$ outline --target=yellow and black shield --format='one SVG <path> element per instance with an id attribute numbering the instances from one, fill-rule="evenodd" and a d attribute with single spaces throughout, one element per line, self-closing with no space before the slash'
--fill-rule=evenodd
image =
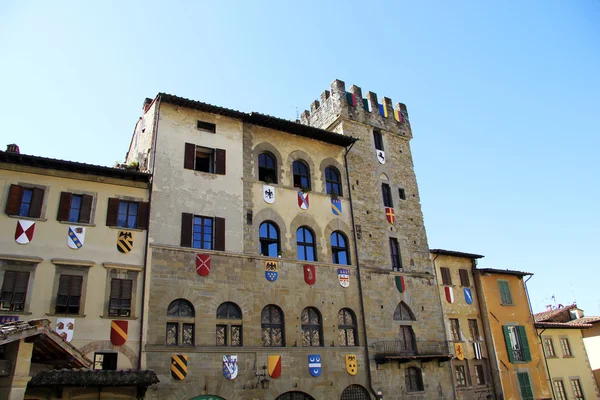
<path id="1" fill-rule="evenodd" d="M 122 253 L 129 253 L 132 249 L 134 244 L 133 237 L 133 232 L 131 231 L 119 231 L 118 234 L 117 245 L 117 249 Z"/>
<path id="2" fill-rule="evenodd" d="M 346 371 L 351 375 L 356 375 L 358 371 L 358 365 L 357 358 L 355 354 L 348 354 L 350 355 L 346 355 Z"/>
<path id="3" fill-rule="evenodd" d="M 178 355 L 172 355 L 171 362 L 171 376 L 176 380 L 182 380 L 186 378 L 188 368 L 187 365 L 188 356 L 186 355 L 176 354 Z"/>

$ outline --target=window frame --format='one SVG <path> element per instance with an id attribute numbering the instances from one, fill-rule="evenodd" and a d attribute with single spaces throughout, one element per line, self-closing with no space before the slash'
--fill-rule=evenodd
<path id="1" fill-rule="evenodd" d="M 460 322 L 458 318 L 449 318 L 451 335 L 454 342 L 460 342 L 462 341 L 460 327 Z"/>
<path id="2" fill-rule="evenodd" d="M 580 380 L 579 377 L 571 377 L 569 378 L 573 395 L 573 399 L 576 400 L 585 400 L 585 397 L 582 385 Z"/>
<path id="3" fill-rule="evenodd" d="M 468 325 L 470 337 L 471 341 L 477 341 L 481 340 L 481 337 L 479 332 L 477 319 L 468 319 Z"/>
<path id="4" fill-rule="evenodd" d="M 381 132 L 381 130 L 375 129 L 373 131 L 374 146 L 376 150 L 381 151 L 385 151 L 383 140 L 383 136 Z"/>
<path id="5" fill-rule="evenodd" d="M 466 365 L 462 364 L 458 365 L 454 365 L 455 378 L 456 386 L 461 388 L 470 386 L 468 381 L 467 374 L 467 369 Z"/>
<path id="6" fill-rule="evenodd" d="M 424 391 L 424 388 L 422 376 L 422 371 L 419 367 L 412 366 L 405 369 L 405 384 L 407 393 L 422 392 Z"/>
<path id="7" fill-rule="evenodd" d="M 266 183 L 267 184 L 278 184 L 278 167 L 277 158 L 272 153 L 267 151 L 262 151 L 258 156 L 258 180 Z M 269 167 L 267 162 L 269 159 L 273 162 L 273 167 Z M 273 182 L 268 182 L 269 179 Z M 268 165 L 262 165 L 263 163 Z"/>
<path id="8" fill-rule="evenodd" d="M 200 131 L 211 133 L 216 133 L 216 124 L 200 120 L 197 120 L 196 129 Z"/>
<path id="9" fill-rule="evenodd" d="M 554 393 L 556 397 L 556 400 L 566 400 L 568 399 L 566 391 L 566 388 L 564 384 L 564 380 L 561 378 L 557 379 L 554 379 L 552 383 L 554 388 Z"/>
<path id="10" fill-rule="evenodd" d="M 323 323 L 322 316 L 319 310 L 315 307 L 306 307 L 301 314 L 301 320 L 302 340 L 303 342 L 302 347 L 324 347 L 323 327 Z M 311 311 L 316 316 L 317 320 L 317 324 L 311 323 Z M 316 332 L 318 335 L 318 344 L 313 344 L 313 334 Z M 305 333 L 308 333 L 309 341 L 308 345 L 304 344 L 304 337 Z M 304 323 L 304 319 L 305 311 L 308 315 L 308 323 Z"/>
<path id="11" fill-rule="evenodd" d="M 342 308 L 338 313 L 338 343 L 340 347 L 348 347 L 359 346 L 358 336 L 357 321 L 356 316 L 352 309 L 348 308 Z M 353 339 L 354 344 L 350 345 L 348 340 L 349 332 Z M 341 336 L 340 338 L 339 332 L 343 332 L 344 336 L 344 340 L 340 342 Z M 346 316 L 349 316 L 350 322 L 348 325 Z M 340 325 L 340 314 L 342 317 L 342 322 Z"/>
<path id="12" fill-rule="evenodd" d="M 112 197 L 108 199 L 107 213 L 106 218 L 106 226 L 124 230 L 134 230 L 132 229 L 145 230 L 148 228 L 149 210 L 149 202 L 143 200 L 138 198 L 133 198 L 125 196 L 121 197 Z M 137 202 L 137 212 L 135 220 L 135 226 L 129 226 L 129 215 L 130 205 Z M 121 207 L 121 203 L 127 203 L 127 223 L 124 227 L 119 220 L 119 215 L 124 215 L 120 211 Z"/>
<path id="13" fill-rule="evenodd" d="M 2 284 L 0 288 L 0 304 L 1 304 L 0 311 L 8 311 L 21 313 L 25 313 L 28 297 L 27 296 L 32 273 L 27 270 L 18 270 L 8 269 L 3 271 Z M 17 292 L 17 284 L 19 277 L 23 276 L 26 275 L 26 282 L 24 292 Z M 7 285 L 7 274 L 12 274 L 9 276 L 15 275 L 12 279 L 12 286 L 10 291 L 6 290 L 5 285 Z M 9 305 L 8 307 L 4 307 L 5 300 L 1 301 L 5 296 L 5 293 L 10 293 L 10 300 L 6 301 Z M 15 301 L 15 297 L 18 294 L 22 295 L 22 301 L 18 302 Z M 20 304 L 20 308 L 16 306 Z"/>
<path id="14" fill-rule="evenodd" d="M 563 358 L 570 358 L 574 357 L 572 350 L 572 346 L 570 345 L 570 341 L 568 337 L 566 336 L 563 336 L 559 337 L 559 342 L 561 347 L 562 355 Z"/>
<path id="15" fill-rule="evenodd" d="M 503 325 L 502 327 L 505 339 L 506 348 L 510 363 L 526 363 L 531 361 L 532 359 L 525 326 L 519 325 Z M 515 340 L 513 343 L 513 337 Z"/>
<path id="16" fill-rule="evenodd" d="M 5 208 L 5 213 L 10 216 L 23 219 L 44 220 L 47 203 L 48 187 L 39 185 L 27 184 L 20 184 L 10 184 L 8 196 Z M 30 198 L 26 212 L 22 211 L 24 191 L 31 192 Z"/>
<path id="17" fill-rule="evenodd" d="M 281 233 L 278 225 L 274 221 L 270 220 L 264 220 L 259 226 L 258 232 L 259 236 L 259 250 L 261 255 L 266 257 L 270 257 L 277 258 L 281 253 Z M 276 244 L 277 249 L 276 253 L 278 254 L 271 255 L 270 250 L 270 246 Z M 261 231 L 264 224 L 267 228 L 267 236 L 263 238 Z M 271 227 L 275 229 L 276 238 L 271 238 Z"/>
<path id="18" fill-rule="evenodd" d="M 512 295 L 510 288 L 510 284 L 508 280 L 501 279 L 497 279 L 500 294 L 501 304 L 501 305 L 506 306 L 506 305 L 510 306 L 515 305 L 513 300 Z"/>
<path id="19" fill-rule="evenodd" d="M 486 374 L 485 364 L 474 364 L 475 382 L 475 384 L 479 386 L 488 384 L 487 383 L 487 379 Z"/>
<path id="20" fill-rule="evenodd" d="M 348 238 L 341 230 L 336 230 L 331 233 L 330 238 L 330 245 L 332 256 L 332 263 L 339 265 L 351 265 L 351 260 L 349 248 Z M 346 256 L 346 264 L 339 263 L 340 259 L 339 254 L 344 252 Z M 345 246 L 339 246 L 339 240 L 340 236 L 344 240 Z M 338 245 L 334 246 L 333 243 L 332 238 L 335 234 Z"/>
<path id="21" fill-rule="evenodd" d="M 469 277 L 467 269 L 459 269 L 459 271 L 460 285 L 463 287 L 469 287 L 471 286 Z"/>
<path id="22" fill-rule="evenodd" d="M 78 274 L 60 273 L 58 279 L 58 289 L 56 292 L 54 310 L 54 314 L 59 315 L 82 315 L 82 306 L 84 294 L 83 285 L 84 287 L 84 277 Z M 61 282 L 67 279 L 69 280 L 68 287 L 68 295 L 60 294 Z M 74 280 L 79 280 L 79 295 L 72 294 L 73 289 L 74 291 L 73 282 Z M 70 303 L 71 298 L 77 298 L 78 306 L 71 306 Z M 64 306 L 59 304 L 59 297 L 66 297 Z M 77 312 L 70 311 L 70 307 L 77 307 Z M 59 307 L 65 307 L 64 311 L 59 310 Z"/>
<path id="23" fill-rule="evenodd" d="M 316 237 L 314 231 L 310 227 L 306 226 L 300 226 L 296 231 L 296 239 L 297 255 L 297 259 L 301 261 L 317 261 Z M 312 242 L 306 242 L 307 232 L 312 236 Z M 298 234 L 302 229 L 304 241 L 300 241 Z M 307 254 L 309 248 L 312 249 L 312 259 L 309 259 Z M 301 249 L 303 250 L 303 258 L 300 257 Z"/>
<path id="24" fill-rule="evenodd" d="M 396 321 L 416 321 L 416 318 L 410 307 L 403 301 L 400 301 L 396 307 L 393 316 L 393 320 Z"/>
<path id="25" fill-rule="evenodd" d="M 193 215 L 192 220 L 192 243 L 192 248 L 208 250 L 214 250 L 215 234 L 215 218 L 201 215 Z M 206 224 L 207 221 L 210 221 L 210 233 L 205 232 Z M 210 239 L 208 247 L 204 247 L 207 245 L 207 241 L 205 239 L 206 234 L 210 236 Z M 200 240 L 197 241 L 195 238 L 196 234 L 200 234 Z M 200 227 L 200 233 L 195 232 L 197 227 Z M 201 224 L 196 224 L 197 220 L 201 220 Z"/>
<path id="26" fill-rule="evenodd" d="M 330 165 L 325 168 L 325 174 L 326 194 L 333 195 L 335 190 L 335 195 L 339 196 L 343 196 L 343 194 L 341 174 L 337 168 Z"/>
<path id="27" fill-rule="evenodd" d="M 94 353 L 93 362 L 92 367 L 93 365 L 93 370 L 111 370 L 115 371 L 118 370 L 118 352 L 112 351 L 99 351 Z M 114 358 L 114 368 L 103 368 L 105 367 L 104 363 L 106 355 L 111 355 L 110 359 Z M 101 363 L 102 368 L 96 368 L 99 363 Z M 99 356 L 102 356 L 102 360 L 98 361 Z"/>
<path id="28" fill-rule="evenodd" d="M 309 165 L 303 160 L 299 159 L 292 162 L 292 183 L 295 188 L 305 189 L 312 189 L 311 182 L 311 174 Z M 306 171 L 302 171 L 303 167 Z"/>
<path id="29" fill-rule="evenodd" d="M 406 200 L 406 190 L 403 188 L 398 188 L 398 193 L 400 201 L 401 200 Z"/>
<path id="30" fill-rule="evenodd" d="M 261 347 L 286 347 L 285 328 L 285 315 L 282 309 L 278 306 L 274 304 L 269 304 L 261 309 Z M 273 330 L 280 329 L 281 333 L 281 344 L 279 345 L 273 344 L 274 341 Z M 281 323 L 279 324 L 273 322 L 273 310 L 277 311 L 280 315 L 281 319 Z M 265 338 L 264 331 L 266 328 L 269 333 L 269 345 L 265 344 L 264 338 Z M 263 313 L 268 309 L 269 317 L 269 322 L 263 322 Z"/>
<path id="31" fill-rule="evenodd" d="M 392 194 L 391 187 L 388 183 L 382 182 L 381 185 L 382 196 L 383 202 L 384 207 L 393 208 L 394 204 Z"/>
<path id="32" fill-rule="evenodd" d="M 195 319 L 196 315 L 194 305 L 189 300 L 182 298 L 177 298 L 170 302 L 167 308 L 167 313 L 165 344 L 167 346 L 190 347 L 195 346 Z M 170 344 L 166 341 L 168 340 L 169 326 L 175 327 L 175 343 Z M 184 343 L 184 336 L 187 328 L 192 327 L 191 339 L 191 343 Z M 192 315 L 182 315 L 182 305 L 189 306 Z M 170 307 L 178 305 L 177 313 L 171 313 Z"/>
<path id="33" fill-rule="evenodd" d="M 113 317 L 131 317 L 132 312 L 133 298 L 134 294 L 133 292 L 135 280 L 131 279 L 115 278 L 110 278 L 110 291 L 108 311 L 108 316 Z M 128 299 L 123 297 L 124 285 L 125 282 L 130 282 L 129 291 L 129 299 Z M 119 290 L 119 297 L 113 297 L 113 283 L 118 282 L 120 287 Z M 124 300 L 125 302 L 129 300 L 129 305 L 130 306 L 126 307 L 121 304 Z M 113 307 L 113 300 L 119 302 L 119 307 Z M 119 310 L 115 313 L 110 311 L 114 309 Z"/>
<path id="34" fill-rule="evenodd" d="M 553 342 L 553 338 L 549 336 L 545 336 L 541 339 L 543 339 L 543 344 L 544 354 L 545 354 L 547 358 L 555 358 L 557 357 L 554 344 Z"/>
<path id="35" fill-rule="evenodd" d="M 398 239 L 394 237 L 389 237 L 389 245 L 392 268 L 393 271 L 402 271 L 403 267 L 401 254 L 400 245 Z"/>
<path id="36" fill-rule="evenodd" d="M 440 267 L 440 273 L 442 277 L 442 285 L 448 286 L 452 286 L 452 278 L 450 270 L 448 267 Z"/>
<path id="37" fill-rule="evenodd" d="M 219 305 L 216 312 L 216 331 L 218 333 L 219 327 L 224 328 L 224 340 L 223 344 L 218 344 L 218 334 L 216 337 L 216 346 L 221 347 L 243 347 L 243 313 L 240 307 L 236 303 L 227 301 Z M 233 329 L 239 329 L 239 342 L 233 345 L 232 340 L 234 336 Z M 234 310 L 239 316 L 230 314 L 230 310 Z M 219 312 L 225 309 L 225 315 Z"/>

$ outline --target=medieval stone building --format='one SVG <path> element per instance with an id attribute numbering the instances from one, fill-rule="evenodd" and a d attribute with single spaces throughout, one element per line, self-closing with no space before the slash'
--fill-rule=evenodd
<path id="1" fill-rule="evenodd" d="M 447 343 L 440 300 L 428 249 L 409 143 L 412 135 L 405 105 L 398 104 L 394 110 L 388 97 L 379 104 L 373 92 L 363 99 L 360 88 L 353 85 L 347 93 L 344 83 L 336 80 L 296 123 L 258 113 L 245 113 L 165 94 L 146 100 L 127 155 L 127 162 L 138 162 L 142 170 L 152 173 L 146 280 L 142 365 L 157 372 L 160 382 L 147 393 L 159 399 L 340 399 L 403 398 L 434 399 L 455 397 L 448 360 L 452 351 Z"/>

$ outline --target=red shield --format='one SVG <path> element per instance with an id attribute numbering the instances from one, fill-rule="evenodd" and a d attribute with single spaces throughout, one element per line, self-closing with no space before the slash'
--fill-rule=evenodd
<path id="1" fill-rule="evenodd" d="M 310 285 L 311 285 L 315 284 L 316 280 L 316 271 L 314 265 L 304 265 L 304 276 L 305 282 Z"/>
<path id="2" fill-rule="evenodd" d="M 116 346 L 121 346 L 125 343 L 127 339 L 128 325 L 128 321 L 113 320 L 111 324 L 111 330 L 110 339 L 112 344 Z"/>
<path id="3" fill-rule="evenodd" d="M 385 210 L 386 217 L 388 221 L 390 224 L 394 224 L 395 220 L 394 209 L 391 207 L 386 207 Z"/>
<path id="4" fill-rule="evenodd" d="M 197 273 L 201 276 L 205 276 L 209 275 L 210 271 L 210 255 L 202 254 L 196 254 L 196 269 Z"/>

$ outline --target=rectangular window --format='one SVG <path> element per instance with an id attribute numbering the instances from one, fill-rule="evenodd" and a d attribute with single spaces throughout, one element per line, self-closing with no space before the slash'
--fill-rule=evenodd
<path id="1" fill-rule="evenodd" d="M 513 305 L 513 302 L 508 281 L 504 280 L 498 280 L 499 290 L 500 290 L 501 302 L 502 305 Z"/>
<path id="2" fill-rule="evenodd" d="M 217 325 L 216 328 L 216 345 L 219 346 L 227 346 L 227 325 Z"/>
<path id="3" fill-rule="evenodd" d="M 194 216 L 193 223 L 193 234 L 192 247 L 202 249 L 212 250 L 213 246 L 213 218 L 201 216 Z"/>
<path id="4" fill-rule="evenodd" d="M 399 198 L 402 200 L 406 200 L 406 193 L 404 188 L 400 188 L 398 189 L 399 193 Z"/>
<path id="5" fill-rule="evenodd" d="M 522 400 L 534 400 L 533 389 L 532 389 L 528 373 L 526 372 L 518 372 L 517 375 L 518 380 L 520 389 L 521 397 Z"/>
<path id="6" fill-rule="evenodd" d="M 226 151 L 222 149 L 213 149 L 199 146 L 189 143 L 185 143 L 184 168 L 197 171 L 222 175 L 225 175 L 226 169 Z"/>
<path id="7" fill-rule="evenodd" d="M 93 370 L 117 370 L 118 353 L 108 352 L 98 352 L 94 354 L 94 361 Z"/>
<path id="8" fill-rule="evenodd" d="M 373 132 L 374 142 L 376 150 L 380 150 L 383 151 L 384 149 L 382 136 L 381 131 L 377 130 L 374 130 Z"/>
<path id="9" fill-rule="evenodd" d="M 546 337 L 547 338 L 543 338 L 544 348 L 546 356 L 547 357 L 551 358 L 556 356 L 552 338 Z"/>
<path id="10" fill-rule="evenodd" d="M 82 196 L 80 195 L 72 195 L 71 200 L 71 202 L 69 212 L 69 216 L 68 221 L 71 222 L 79 222 L 80 214 L 81 214 Z"/>
<path id="11" fill-rule="evenodd" d="M 480 340 L 477 321 L 476 319 L 468 319 L 468 324 L 471 342 L 472 341 Z"/>
<path id="12" fill-rule="evenodd" d="M 464 269 L 459 269 L 459 273 L 461 284 L 461 286 L 465 287 L 469 287 L 470 285 L 470 281 L 468 273 L 468 270 Z"/>
<path id="13" fill-rule="evenodd" d="M 111 288 L 109 306 L 109 316 L 124 316 L 129 317 L 131 312 L 131 302 L 133 281 L 126 279 L 111 279 Z"/>
<path id="14" fill-rule="evenodd" d="M 45 191 L 44 189 L 36 187 L 32 188 L 11 184 L 5 211 L 7 215 L 11 215 L 34 218 L 40 218 L 41 216 L 42 207 Z"/>
<path id="15" fill-rule="evenodd" d="M 117 225 L 118 227 L 129 228 L 134 228 L 137 226 L 138 206 L 137 202 L 124 201 L 120 201 L 118 210 Z"/>
<path id="16" fill-rule="evenodd" d="M 443 267 L 440 268 L 440 269 L 442 277 L 442 281 L 443 285 L 452 285 L 452 281 L 450 272 L 449 268 Z"/>
<path id="17" fill-rule="evenodd" d="M 567 400 L 567 396 L 563 380 L 555 380 L 553 383 L 554 385 L 556 400 Z"/>
<path id="18" fill-rule="evenodd" d="M 76 223 L 91 223 L 91 215 L 93 200 L 93 195 L 75 194 L 68 192 L 61 192 L 58 211 L 57 220 Z"/>
<path id="19" fill-rule="evenodd" d="M 212 133 L 216 133 L 216 126 L 215 124 L 202 121 L 198 120 L 197 123 L 197 129 L 203 131 L 209 132 Z"/>
<path id="20" fill-rule="evenodd" d="M 167 323 L 166 332 L 166 345 L 171 346 L 177 346 L 178 344 L 179 333 L 178 330 L 179 324 L 177 323 Z"/>
<path id="21" fill-rule="evenodd" d="M 450 320 L 450 324 L 452 339 L 454 341 L 461 341 L 460 329 L 459 320 L 457 319 L 451 318 Z"/>
<path id="22" fill-rule="evenodd" d="M 80 310 L 83 278 L 82 276 L 74 275 L 60 275 L 58 291 L 56 303 L 56 314 L 78 314 Z"/>
<path id="23" fill-rule="evenodd" d="M 115 227 L 139 229 L 147 229 L 149 216 L 149 203 L 147 202 L 127 201 L 116 198 L 109 198 L 107 214 L 106 225 Z"/>
<path id="24" fill-rule="evenodd" d="M 19 311 L 24 311 L 24 307 L 29 279 L 29 272 L 15 271 L 5 271 L 0 297 L 0 310 Z"/>
<path id="25" fill-rule="evenodd" d="M 562 350 L 563 356 L 564 357 L 572 357 L 572 354 L 569 341 L 568 342 L 568 338 L 560 338 L 560 342 Z"/>
<path id="26" fill-rule="evenodd" d="M 182 345 L 194 345 L 194 324 L 192 323 L 183 323 L 182 330 Z"/>
<path id="27" fill-rule="evenodd" d="M 390 186 L 388 184 L 384 183 L 382 185 L 382 190 L 383 202 L 385 207 L 393 207 L 393 203 Z"/>
<path id="28" fill-rule="evenodd" d="M 483 364 L 478 364 L 476 365 L 475 366 L 475 373 L 476 385 L 485 385 L 486 383 L 485 371 L 484 366 Z"/>
<path id="29" fill-rule="evenodd" d="M 242 346 L 242 326 L 240 325 L 232 325 L 231 328 L 231 346 Z"/>
<path id="30" fill-rule="evenodd" d="M 459 366 L 455 366 L 455 371 L 456 383 L 457 387 L 464 387 L 468 386 L 467 381 L 467 377 L 465 367 L 464 365 L 457 365 Z"/>
<path id="31" fill-rule="evenodd" d="M 519 326 L 505 325 L 503 329 L 508 356 L 511 363 L 520 362 L 526 362 L 531 361 L 531 357 L 525 327 L 523 326 Z"/>
<path id="32" fill-rule="evenodd" d="M 392 265 L 392 269 L 396 271 L 400 271 L 403 268 L 398 240 L 395 238 L 390 238 L 389 241 L 390 250 Z"/>
<path id="33" fill-rule="evenodd" d="M 576 400 L 583 400 L 585 399 L 583 393 L 582 387 L 581 386 L 580 381 L 578 378 L 574 378 L 570 380 L 574 398 Z"/>

